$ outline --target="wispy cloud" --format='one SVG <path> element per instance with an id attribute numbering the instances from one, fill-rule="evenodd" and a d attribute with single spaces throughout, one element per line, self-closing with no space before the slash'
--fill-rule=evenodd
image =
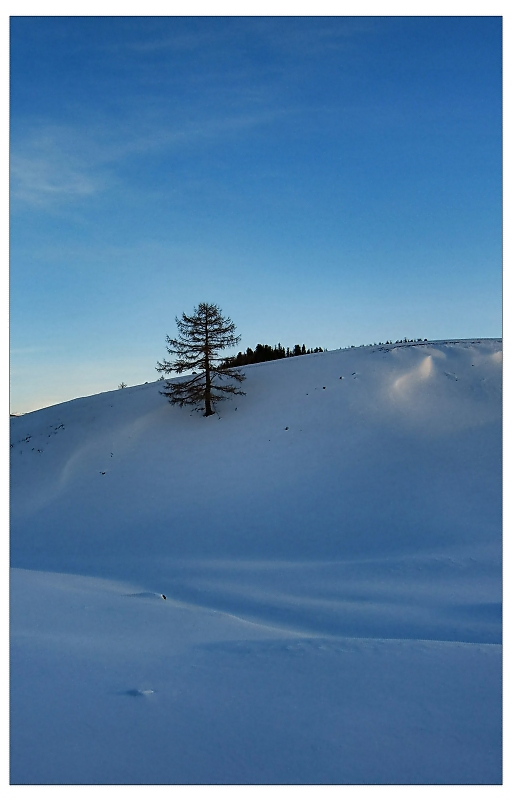
<path id="1" fill-rule="evenodd" d="M 195 51 L 213 44 L 219 44 L 219 35 L 211 31 L 203 30 L 203 31 L 174 33 L 154 36 L 149 35 L 144 39 L 125 38 L 125 40 L 97 46 L 101 49 L 113 52 L 130 52 L 142 55 L 147 54 L 151 55 L 160 51 L 172 51 L 180 53 L 190 51 Z"/>
<path id="2" fill-rule="evenodd" d="M 40 205 L 51 199 L 59 198 L 66 199 L 94 194 L 99 188 L 98 184 L 90 175 L 71 166 L 64 161 L 41 156 L 20 155 L 15 154 L 11 159 L 12 197 L 25 203 L 33 205 Z"/>
<path id="3" fill-rule="evenodd" d="M 262 17 L 251 20 L 251 33 L 258 33 L 262 41 L 267 43 L 277 53 L 298 53 L 302 57 L 324 55 L 327 50 L 338 50 L 350 41 L 373 33 L 380 27 L 377 19 L 366 17 L 328 17 L 322 18 L 314 17 L 306 19 L 300 17 L 290 18 L 274 18 Z"/>
<path id="4" fill-rule="evenodd" d="M 139 18 L 120 22 L 122 35 L 107 35 L 112 23 L 108 19 L 95 23 L 104 35 L 85 39 L 78 36 L 73 23 L 59 23 L 57 32 L 65 30 L 64 44 L 84 52 L 96 70 L 98 94 L 67 110 L 75 116 L 65 126 L 46 119 L 15 119 L 12 141 L 11 172 L 11 193 L 15 209 L 23 206 L 51 208 L 80 203 L 130 181 L 124 170 L 128 159 L 177 152 L 181 148 L 200 147 L 205 143 L 225 140 L 268 125 L 288 115 L 312 116 L 306 108 L 290 108 L 304 103 L 303 93 L 292 88 L 300 85 L 315 59 L 375 29 L 376 21 L 357 18 L 232 18 L 193 22 L 176 19 Z M 75 31 L 75 38 L 67 36 Z"/>
<path id="5" fill-rule="evenodd" d="M 148 155 L 172 153 L 184 147 L 199 146 L 204 142 L 230 137 L 269 124 L 291 112 L 284 109 L 189 119 L 180 123 L 171 123 L 162 116 L 149 113 L 146 118 L 138 121 L 130 120 L 61 126 L 34 123 L 32 132 L 13 145 L 10 165 L 11 181 L 11 198 L 20 204 L 36 207 L 48 207 L 92 197 L 124 182 L 122 172 L 127 159 Z"/>
<path id="6" fill-rule="evenodd" d="M 137 31 L 127 30 L 123 41 L 96 44 L 96 48 L 118 53 L 132 53 L 142 56 L 173 52 L 179 54 L 190 52 L 201 54 L 221 51 L 233 53 L 249 53 L 248 41 L 252 41 L 256 46 L 256 50 L 262 46 L 270 48 L 274 55 L 281 53 L 299 52 L 301 56 L 324 54 L 326 49 L 338 48 L 345 42 L 358 36 L 370 34 L 380 27 L 378 21 L 372 18 L 342 17 L 321 18 L 232 17 L 197 26 L 193 30 L 181 20 L 167 18 L 167 24 L 155 26 L 151 21 L 145 20 L 146 24 L 141 30 L 140 23 Z"/>
<path id="7" fill-rule="evenodd" d="M 24 204 L 39 206 L 91 196 L 104 188 L 104 176 L 96 169 L 97 165 L 88 155 L 81 142 L 82 137 L 78 131 L 65 127 L 35 124 L 31 133 L 13 145 L 10 162 L 11 198 Z"/>

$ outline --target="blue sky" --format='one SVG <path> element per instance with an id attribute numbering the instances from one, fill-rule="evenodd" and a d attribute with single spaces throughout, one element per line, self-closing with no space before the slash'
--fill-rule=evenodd
<path id="1" fill-rule="evenodd" d="M 216 17 L 13 17 L 11 27 L 11 408 L 19 413 L 83 395 L 157 379 L 155 365 L 165 354 L 165 335 L 175 333 L 174 317 L 203 301 L 217 303 L 237 324 L 242 349 L 262 343 L 334 348 L 399 338 L 492 337 L 501 336 L 501 19 L 497 17 Z"/>

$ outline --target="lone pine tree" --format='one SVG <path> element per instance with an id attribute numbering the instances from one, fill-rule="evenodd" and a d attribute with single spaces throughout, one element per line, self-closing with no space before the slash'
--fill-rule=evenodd
<path id="1" fill-rule="evenodd" d="M 177 339 L 166 337 L 168 353 L 177 357 L 172 361 L 157 362 L 157 371 L 167 375 L 173 372 L 179 374 L 190 371 L 201 370 L 191 377 L 176 383 L 167 381 L 161 393 L 168 397 L 170 404 L 204 406 L 204 416 L 214 415 L 213 403 L 226 399 L 226 395 L 245 395 L 235 384 L 225 382 L 230 379 L 240 383 L 245 379 L 245 375 L 235 368 L 224 363 L 224 359 L 218 356 L 219 351 L 237 344 L 241 337 L 235 335 L 236 327 L 229 317 L 223 317 L 220 308 L 214 304 L 200 303 L 190 316 L 183 313 L 181 319 L 175 318 L 179 334 Z"/>

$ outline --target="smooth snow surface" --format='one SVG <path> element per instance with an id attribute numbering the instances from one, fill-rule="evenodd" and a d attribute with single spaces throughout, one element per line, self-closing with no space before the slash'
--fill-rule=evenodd
<path id="1" fill-rule="evenodd" d="M 172 406 L 159 394 L 160 382 L 80 399 L 12 419 L 11 749 L 12 783 L 308 783 L 501 783 L 501 340 L 477 340 L 360 348 L 298 357 L 244 368 L 246 396 L 218 406 L 219 416 L 208 417 Z"/>

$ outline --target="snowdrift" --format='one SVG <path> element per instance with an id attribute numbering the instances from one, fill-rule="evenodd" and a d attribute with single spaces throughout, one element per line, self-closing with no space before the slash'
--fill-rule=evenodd
<path id="1" fill-rule="evenodd" d="M 171 406 L 159 392 L 160 382 L 119 390 L 50 407 L 12 420 L 11 523 L 12 605 L 12 782 L 21 783 L 495 783 L 501 782 L 501 340 L 474 340 L 357 348 L 298 357 L 244 367 L 246 396 L 221 404 L 212 418 Z"/>

